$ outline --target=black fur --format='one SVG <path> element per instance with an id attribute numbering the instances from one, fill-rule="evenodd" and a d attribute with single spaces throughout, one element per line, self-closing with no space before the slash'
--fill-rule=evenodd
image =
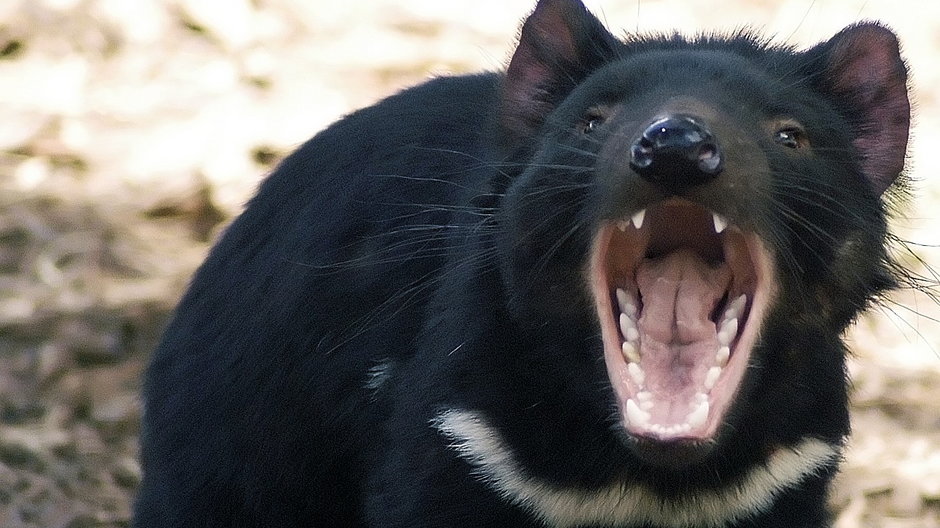
<path id="1" fill-rule="evenodd" d="M 909 120 L 904 71 L 893 35 L 877 24 L 860 24 L 805 52 L 769 45 L 751 35 L 687 38 L 666 35 L 617 41 L 576 0 L 543 0 L 524 26 L 518 49 L 506 73 L 435 79 L 352 114 L 316 136 L 281 164 L 212 251 L 177 310 L 147 374 L 142 452 L 144 478 L 136 506 L 134 527 L 409 527 L 552 526 L 551 517 L 501 494 L 435 421 L 450 408 L 482 415 L 525 474 L 559 489 L 585 491 L 641 484 L 666 501 L 732 486 L 778 451 L 812 437 L 838 449 L 849 430 L 842 332 L 869 302 L 892 285 L 882 194 L 902 169 Z M 731 216 L 767 243 L 776 264 L 777 293 L 742 383 L 718 436 L 703 453 L 686 463 L 658 463 L 622 428 L 605 366 L 597 313 L 584 275 L 599 224 L 669 196 L 631 172 L 626 162 L 627 132 L 675 97 L 689 97 L 720 113 L 718 137 L 737 146 L 726 149 L 732 165 L 713 183 L 691 189 L 686 199 Z M 827 527 L 826 488 L 837 467 L 834 460 L 772 496 L 771 504 L 717 521 L 689 522 L 684 526 Z M 798 121 L 810 147 L 794 151 L 774 142 L 774 122 Z M 616 527 L 672 526 L 624 516 Z"/>

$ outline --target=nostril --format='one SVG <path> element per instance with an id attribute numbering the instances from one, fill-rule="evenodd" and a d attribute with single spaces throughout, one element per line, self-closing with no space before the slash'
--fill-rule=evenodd
<path id="1" fill-rule="evenodd" d="M 630 165 L 633 170 L 637 171 L 641 171 L 652 165 L 654 152 L 652 142 L 646 138 L 642 138 L 631 146 L 630 159 Z"/>
<path id="2" fill-rule="evenodd" d="M 704 173 L 711 175 L 717 175 L 721 170 L 722 166 L 722 162 L 717 145 L 710 143 L 705 143 L 700 149 L 698 155 L 698 168 Z"/>

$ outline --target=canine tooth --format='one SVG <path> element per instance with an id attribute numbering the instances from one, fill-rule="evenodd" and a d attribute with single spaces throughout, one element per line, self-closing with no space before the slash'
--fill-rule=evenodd
<path id="1" fill-rule="evenodd" d="M 641 426 L 649 425 L 650 414 L 642 410 L 633 399 L 628 399 L 626 403 L 626 412 L 628 420 L 632 425 Z"/>
<path id="2" fill-rule="evenodd" d="M 704 384 L 705 388 L 709 391 L 713 389 L 717 381 L 720 376 L 722 371 L 721 367 L 714 366 L 710 368 L 707 372 L 705 377 Z"/>
<path id="3" fill-rule="evenodd" d="M 708 395 L 703 392 L 697 392 L 695 396 L 697 402 L 699 403 L 706 402 L 708 399 Z"/>
<path id="4" fill-rule="evenodd" d="M 645 218 L 646 210 L 647 209 L 643 209 L 631 216 L 631 220 L 634 225 L 636 229 L 640 229 L 642 226 Z"/>
<path id="5" fill-rule="evenodd" d="M 716 213 L 712 213 L 715 232 L 720 234 L 725 230 L 728 224 L 727 219 L 721 216 Z"/>
<path id="6" fill-rule="evenodd" d="M 636 363 L 628 363 L 627 366 L 629 375 L 634 382 L 638 385 L 643 386 L 645 379 L 645 373 L 641 367 Z"/>
<path id="7" fill-rule="evenodd" d="M 696 428 L 701 426 L 706 422 L 710 407 L 708 401 L 700 403 L 698 407 L 689 414 L 686 419 L 686 423 L 690 426 L 690 429 Z"/>
<path id="8" fill-rule="evenodd" d="M 632 296 L 624 290 L 619 287 L 616 291 L 617 302 L 621 312 L 630 316 L 631 318 L 635 316 L 637 308 Z"/>
<path id="9" fill-rule="evenodd" d="M 622 342 L 622 353 L 624 357 L 628 362 L 639 363 L 640 357 L 636 345 L 628 341 Z"/>
<path id="10" fill-rule="evenodd" d="M 719 367 L 723 367 L 726 366 L 730 357 L 730 348 L 727 346 L 721 346 L 716 353 L 716 362 Z"/>

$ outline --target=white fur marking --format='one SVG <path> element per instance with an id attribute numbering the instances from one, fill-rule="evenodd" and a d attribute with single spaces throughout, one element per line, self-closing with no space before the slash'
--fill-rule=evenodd
<path id="1" fill-rule="evenodd" d="M 505 499 L 530 511 L 550 527 L 563 528 L 584 525 L 610 525 L 623 523 L 654 524 L 671 528 L 722 527 L 735 520 L 750 517 L 767 509 L 777 494 L 840 459 L 841 448 L 813 438 L 805 439 L 795 447 L 782 449 L 774 453 L 765 465 L 756 466 L 737 482 L 718 489 L 705 490 L 671 499 L 661 496 L 644 485 L 620 483 L 593 490 L 558 487 L 527 474 L 497 431 L 478 413 L 454 409 L 441 412 L 433 422 L 434 427 L 453 442 L 450 446 L 464 459 L 475 467 L 475 474 Z"/>
<path id="2" fill-rule="evenodd" d="M 367 379 L 364 385 L 365 388 L 375 392 L 382 388 L 391 376 L 391 372 L 393 365 L 390 360 L 386 360 L 375 365 L 369 368 L 367 372 Z"/>

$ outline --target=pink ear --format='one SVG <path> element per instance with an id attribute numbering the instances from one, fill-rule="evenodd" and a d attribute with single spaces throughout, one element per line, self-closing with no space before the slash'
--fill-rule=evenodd
<path id="1" fill-rule="evenodd" d="M 832 93 L 844 99 L 848 106 L 857 113 L 854 144 L 862 157 L 862 168 L 876 192 L 881 193 L 891 185 L 903 170 L 911 118 L 911 111 L 907 87 L 907 70 L 900 56 L 897 37 L 889 29 L 874 23 L 863 23 L 846 28 L 821 46 L 826 52 L 824 82 Z"/>
<path id="2" fill-rule="evenodd" d="M 519 43 L 509 65 L 502 89 L 501 122 L 510 142 L 529 136 L 540 127 L 548 113 L 585 77 L 610 59 L 619 43 L 578 0 L 541 0 L 522 27 Z"/>

